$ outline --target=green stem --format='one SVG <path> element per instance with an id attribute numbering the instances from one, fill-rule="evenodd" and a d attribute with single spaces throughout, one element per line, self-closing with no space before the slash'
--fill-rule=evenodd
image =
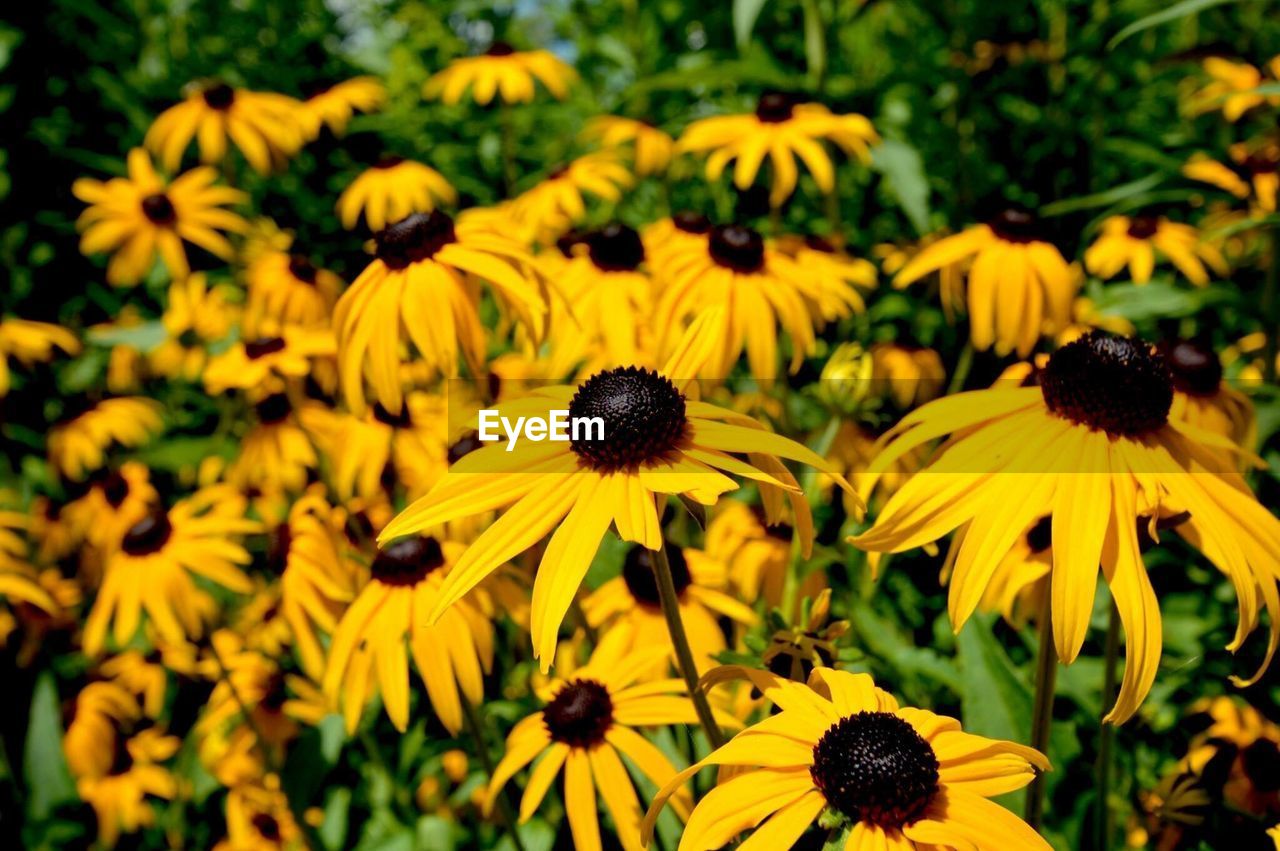
<path id="1" fill-rule="evenodd" d="M 500 150 L 502 162 L 502 180 L 503 200 L 510 199 L 517 181 L 517 173 L 515 157 L 515 133 L 513 115 L 510 105 L 503 101 L 499 107 Z"/>
<path id="2" fill-rule="evenodd" d="M 1112 811 L 1109 799 L 1116 728 L 1114 724 L 1103 722 L 1099 731 L 1098 752 L 1096 767 L 1096 802 L 1095 823 L 1097 851 L 1108 851 L 1113 833 Z M 1104 676 L 1102 692 L 1102 707 L 1110 707 L 1115 701 L 1117 687 L 1121 624 L 1117 607 L 1114 602 L 1110 607 L 1104 657 Z"/>
<path id="3" fill-rule="evenodd" d="M 478 756 L 487 777 L 492 780 L 495 765 L 493 761 L 483 722 L 479 717 L 475 707 L 466 696 L 460 693 L 459 695 L 464 714 L 464 720 L 469 732 L 473 739 Z M 525 851 L 517 826 L 517 820 L 504 787 L 496 794 L 496 810 L 517 851 Z"/>
<path id="4" fill-rule="evenodd" d="M 795 600 L 799 584 L 799 568 L 802 557 L 799 537 L 793 533 L 789 562 L 784 578 L 780 607 L 784 617 L 789 619 L 794 615 Z M 823 457 L 827 456 L 842 424 L 841 418 L 833 415 L 812 449 L 815 453 Z M 819 495 L 818 486 L 818 471 L 813 468 L 806 468 L 802 474 L 801 481 L 805 496 L 811 507 L 816 502 Z"/>
<path id="5" fill-rule="evenodd" d="M 825 194 L 824 199 L 826 216 L 830 230 L 828 238 L 837 249 L 844 249 L 844 242 L 842 218 L 837 186 L 833 191 Z"/>
<path id="6" fill-rule="evenodd" d="M 1050 601 L 1047 591 L 1039 623 L 1039 645 L 1036 670 L 1030 746 L 1047 756 L 1052 718 L 1054 692 L 1057 670 L 1057 658 L 1054 643 Z M 1025 820 L 1034 829 L 1039 829 L 1044 810 L 1045 775 L 1039 772 L 1028 787 L 1025 808 Z"/>
<path id="7" fill-rule="evenodd" d="M 689 641 L 679 611 L 679 602 L 663 540 L 659 548 L 651 553 L 656 583 L 661 605 L 676 655 L 677 664 L 684 679 L 698 718 L 713 749 L 721 747 L 725 742 L 724 736 L 714 717 L 705 693 L 701 686 Z"/>
<path id="8" fill-rule="evenodd" d="M 947 390 L 947 395 L 952 395 L 962 390 L 971 370 L 974 354 L 974 349 L 971 341 L 964 344 Z"/>
<path id="9" fill-rule="evenodd" d="M 1280 342 L 1280 319 L 1277 315 L 1277 280 L 1280 263 L 1277 253 L 1280 249 L 1280 229 L 1270 228 L 1268 241 L 1269 257 L 1261 304 L 1262 319 L 1266 324 L 1264 375 L 1269 383 L 1275 383 L 1277 376 L 1277 355 Z"/>

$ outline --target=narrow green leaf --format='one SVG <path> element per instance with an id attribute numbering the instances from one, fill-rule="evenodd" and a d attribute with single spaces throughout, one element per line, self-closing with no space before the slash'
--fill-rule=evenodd
<path id="1" fill-rule="evenodd" d="M 872 167 L 886 177 L 889 189 L 918 233 L 922 235 L 929 230 L 929 187 L 922 157 L 914 147 L 902 141 L 887 139 L 872 151 Z"/>
<path id="2" fill-rule="evenodd" d="M 52 672 L 46 671 L 37 678 L 31 705 L 30 718 L 24 750 L 24 775 L 28 792 L 28 817 L 37 821 L 47 818 L 58 805 L 76 799 L 76 790 L 66 763 L 62 747 L 63 732 L 59 697 Z"/>
<path id="3" fill-rule="evenodd" d="M 1052 217 L 1083 210 L 1109 206 L 1142 194 L 1156 187 L 1163 181 L 1165 176 L 1159 173 L 1154 173 L 1146 177 L 1116 186 L 1108 190 L 1087 195 L 1064 199 L 1040 207 L 1039 214 L 1043 217 Z"/>
<path id="4" fill-rule="evenodd" d="M 1130 37 L 1145 30 L 1181 19 L 1211 8 L 1233 2 L 1238 2 L 1238 0 L 1181 0 L 1181 1 L 1131 23 L 1114 36 L 1107 44 L 1107 49 L 1112 50 Z"/>
<path id="5" fill-rule="evenodd" d="M 732 12 L 733 24 L 736 42 L 740 49 L 744 47 L 749 41 L 756 22 L 766 0 L 734 0 Z"/>
<path id="6" fill-rule="evenodd" d="M 94 345 L 107 346 L 126 345 L 146 353 L 160 345 L 169 336 L 161 320 L 156 320 L 132 325 L 90 330 L 86 336 L 87 340 Z"/>

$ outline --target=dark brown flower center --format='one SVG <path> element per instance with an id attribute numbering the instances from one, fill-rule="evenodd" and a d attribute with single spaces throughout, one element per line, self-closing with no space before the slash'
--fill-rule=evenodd
<path id="1" fill-rule="evenodd" d="M 1280 167 L 1280 160 L 1262 152 L 1257 152 L 1248 156 L 1242 164 L 1243 169 L 1251 176 L 1276 173 Z"/>
<path id="2" fill-rule="evenodd" d="M 622 575 L 625 583 L 633 598 L 639 603 L 652 607 L 660 607 L 660 600 L 654 568 L 653 552 L 645 547 L 636 545 L 629 550 L 624 560 Z M 692 583 L 691 575 L 682 548 L 668 543 L 666 549 L 674 585 L 678 596 L 683 594 Z"/>
<path id="3" fill-rule="evenodd" d="M 612 471 L 633 467 L 658 458 L 673 449 L 684 435 L 687 423 L 685 397 L 668 379 L 655 371 L 631 366 L 597 373 L 581 385 L 569 403 L 570 422 L 577 420 L 582 423 L 576 437 L 571 433 L 570 448 L 591 467 L 600 471 Z"/>
<path id="4" fill-rule="evenodd" d="M 741 273 L 756 273 L 764 266 L 764 242 L 760 233 L 749 227 L 738 225 L 713 227 L 709 241 L 709 252 L 712 259 L 718 264 Z"/>
<path id="5" fill-rule="evenodd" d="M 1010 208 L 1002 211 L 986 223 L 999 238 L 1007 242 L 1013 242 L 1022 243 L 1034 241 L 1040 241 L 1044 239 L 1043 230 L 1036 216 L 1028 210 L 1017 208 Z"/>
<path id="6" fill-rule="evenodd" d="M 127 498 L 130 492 L 130 486 L 128 480 L 117 470 L 113 470 L 99 483 L 104 498 L 112 508 L 119 508 Z"/>
<path id="7" fill-rule="evenodd" d="M 375 402 L 372 408 L 373 416 L 377 421 L 396 429 L 404 429 L 411 428 L 413 424 L 407 405 L 402 405 L 400 413 L 396 414 L 389 411 L 379 402 Z"/>
<path id="8" fill-rule="evenodd" d="M 245 355 L 251 360 L 256 360 L 266 356 L 283 350 L 286 345 L 285 340 L 280 337 L 265 337 L 244 342 Z"/>
<path id="9" fill-rule="evenodd" d="M 1270 739 L 1260 738 L 1244 748 L 1240 754 L 1243 770 L 1258 792 L 1270 794 L 1280 790 L 1280 747 Z"/>
<path id="10" fill-rule="evenodd" d="M 478 432 L 472 431 L 464 435 L 449 447 L 447 454 L 447 463 L 451 465 L 457 462 L 470 453 L 483 447 L 484 443 L 479 438 Z"/>
<path id="11" fill-rule="evenodd" d="M 158 226 L 170 226 L 176 222 L 176 210 L 167 195 L 162 192 L 157 192 L 144 197 L 141 202 L 142 211 L 149 221 Z"/>
<path id="12" fill-rule="evenodd" d="M 384 584 L 400 586 L 415 585 L 444 564 L 444 557 L 440 544 L 435 538 L 427 536 L 416 536 L 398 541 L 379 552 L 374 561 L 371 570 L 372 578 Z"/>
<path id="13" fill-rule="evenodd" d="M 277 575 L 282 575 L 288 567 L 288 559 L 294 535 L 288 522 L 281 522 L 274 528 L 268 537 L 266 557 L 268 567 Z"/>
<path id="14" fill-rule="evenodd" d="M 280 393 L 268 395 L 254 405 L 255 413 L 260 423 L 270 425 L 278 423 L 286 419 L 291 411 L 291 405 L 287 395 Z"/>
<path id="15" fill-rule="evenodd" d="M 703 214 L 692 211 L 679 211 L 672 216 L 673 225 L 679 230 L 688 233 L 700 235 L 708 234 L 712 226 L 710 219 Z"/>
<path id="16" fill-rule="evenodd" d="M 503 41 L 494 41 L 486 51 L 486 55 L 499 57 L 511 55 L 516 52 L 514 47 L 508 43 Z"/>
<path id="17" fill-rule="evenodd" d="M 315 284 L 317 277 L 318 270 L 308 257 L 298 254 L 294 254 L 290 257 L 288 266 L 290 274 L 299 281 L 309 284 Z"/>
<path id="18" fill-rule="evenodd" d="M 456 241 L 453 219 L 439 210 L 428 213 L 415 213 L 389 226 L 375 235 L 376 255 L 391 269 L 401 269 L 412 263 L 430 258 L 447 245 Z"/>
<path id="19" fill-rule="evenodd" d="M 1195 396 L 1213 396 L 1218 392 L 1223 374 L 1221 363 L 1213 349 L 1198 340 L 1180 340 L 1163 344 L 1159 350 L 1171 373 L 1174 389 Z"/>
<path id="20" fill-rule="evenodd" d="M 1143 215 L 1130 218 L 1127 234 L 1134 239 L 1143 240 L 1149 239 L 1155 235 L 1159 228 L 1160 220 L 1158 216 Z"/>
<path id="21" fill-rule="evenodd" d="M 251 821 L 254 828 L 261 837 L 269 842 L 278 842 L 282 837 L 279 823 L 277 819 L 269 814 L 260 812 L 253 815 Z"/>
<path id="22" fill-rule="evenodd" d="M 1041 391 L 1050 411 L 1073 422 L 1116 436 L 1137 436 L 1157 429 L 1166 424 L 1173 397 L 1173 384 L 1169 369 L 1149 345 L 1137 339 L 1114 336 L 1098 331 L 1092 331 L 1053 353 L 1041 375 Z"/>
<path id="23" fill-rule="evenodd" d="M 116 730 L 113 734 L 113 742 L 112 761 L 107 773 L 111 776 L 120 776 L 128 773 L 133 766 L 134 760 L 127 746 L 128 741 L 123 731 Z"/>
<path id="24" fill-rule="evenodd" d="M 1046 551 L 1050 548 L 1052 540 L 1052 527 L 1051 516 L 1044 516 L 1027 533 L 1026 540 L 1028 547 L 1032 553 L 1041 553 Z"/>
<path id="25" fill-rule="evenodd" d="M 597 267 L 604 271 L 635 271 L 645 259 L 644 247 L 639 235 L 635 230 L 621 223 L 609 223 L 586 238 L 590 258 Z"/>
<path id="26" fill-rule="evenodd" d="M 824 253 L 835 253 L 836 249 L 833 243 L 827 238 L 815 235 L 809 235 L 804 238 L 804 243 L 806 247 L 812 250 Z"/>
<path id="27" fill-rule="evenodd" d="M 792 117 L 796 100 L 794 96 L 780 92 L 767 92 L 759 98 L 755 112 L 758 119 L 763 122 L 770 123 L 780 123 L 788 120 Z"/>
<path id="28" fill-rule="evenodd" d="M 552 740 L 579 748 L 589 748 L 603 741 L 613 722 L 613 703 L 607 688 L 599 682 L 589 679 L 572 680 L 565 684 L 543 710 L 543 721 Z"/>
<path id="29" fill-rule="evenodd" d="M 939 790 L 939 761 L 932 747 L 908 722 L 889 712 L 860 712 L 843 719 L 827 730 L 813 750 L 812 780 L 831 806 L 854 822 L 866 821 L 884 828 L 899 828 L 920 819 Z"/>
<path id="30" fill-rule="evenodd" d="M 235 92 L 233 88 L 225 83 L 218 83 L 203 90 L 202 94 L 207 106 L 216 110 L 225 111 L 231 107 L 235 99 Z"/>
<path id="31" fill-rule="evenodd" d="M 121 550 L 131 556 L 144 556 L 159 552 L 169 540 L 172 534 L 172 526 L 167 513 L 163 508 L 155 507 L 151 512 L 128 529 L 121 542 Z"/>

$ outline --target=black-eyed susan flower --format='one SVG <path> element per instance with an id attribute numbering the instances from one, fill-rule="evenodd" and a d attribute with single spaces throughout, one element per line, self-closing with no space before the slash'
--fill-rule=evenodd
<path id="1" fill-rule="evenodd" d="M 675 142 L 667 133 L 643 120 L 614 116 L 598 116 L 587 123 L 582 134 L 584 139 L 597 142 L 602 148 L 613 149 L 630 147 L 634 172 L 640 177 L 664 173 L 674 153 Z"/>
<path id="2" fill-rule="evenodd" d="M 606 150 L 586 154 L 553 170 L 540 182 L 511 200 L 508 213 L 520 229 L 530 231 L 539 242 L 549 243 L 587 217 L 587 199 L 593 198 L 611 204 L 621 201 L 625 192 L 635 181 L 616 151 Z"/>
<path id="3" fill-rule="evenodd" d="M 117 397 L 103 400 L 53 426 L 48 435 L 48 453 L 52 465 L 71 481 L 82 481 L 88 473 L 101 468 L 105 464 L 107 451 L 115 444 L 128 448 L 141 446 L 163 429 L 162 406 L 154 400 L 138 397 Z"/>
<path id="4" fill-rule="evenodd" d="M 642 849 L 640 826 L 643 812 L 630 774 L 621 759 L 625 756 L 648 780 L 662 787 L 677 774 L 668 757 L 635 728 L 672 724 L 693 724 L 698 719 L 678 680 L 645 681 L 640 679 L 664 659 L 664 647 L 631 649 L 619 633 L 605 637 L 588 662 L 567 677 L 553 679 L 539 690 L 545 706 L 516 724 L 507 738 L 505 755 L 495 769 L 485 799 L 485 809 L 491 808 L 502 788 L 527 765 L 534 762 L 520 803 L 519 818 L 524 823 L 536 813 L 549 789 L 563 772 L 565 809 L 576 849 L 601 849 L 599 796 L 613 820 L 617 837 L 624 849 Z M 687 816 L 692 802 L 686 791 L 676 793 L 672 805 L 681 816 Z"/>
<path id="5" fill-rule="evenodd" d="M 707 506 L 739 485 L 727 474 L 744 477 L 789 494 L 793 510 L 808 519 L 808 507 L 794 479 L 778 459 L 788 458 L 828 471 L 831 465 L 806 447 L 766 430 L 749 417 L 687 398 L 665 374 L 631 366 L 600 372 L 577 387 L 542 387 L 524 398 L 496 406 L 500 416 L 538 416 L 550 422 L 552 409 L 568 407 L 570 421 L 597 418 L 603 425 L 602 438 L 518 443 L 510 452 L 502 442 L 485 445 L 456 462 L 430 493 L 407 508 L 378 537 L 382 543 L 463 517 L 510 506 L 470 546 L 446 579 L 430 617 L 435 620 L 502 564 L 554 531 L 542 557 L 533 588 L 532 635 L 535 653 L 545 671 L 553 660 L 560 625 L 606 530 L 613 524 L 621 538 L 654 550 L 663 546 L 657 502 L 677 494 Z M 806 525 L 803 550 L 812 544 L 812 526 Z"/>
<path id="6" fill-rule="evenodd" d="M 190 270 L 183 241 L 189 242 L 226 261 L 233 257 L 233 249 L 223 232 L 242 233 L 248 226 L 241 217 L 223 208 L 247 200 L 244 192 L 215 184 L 217 172 L 209 167 L 196 167 L 168 183 L 155 172 L 146 150 L 134 149 L 128 154 L 128 176 L 113 178 L 105 182 L 87 178 L 78 179 L 71 188 L 77 198 L 90 205 L 76 221 L 81 233 L 80 250 L 87 255 L 107 252 L 112 254 L 107 270 L 107 282 L 117 286 L 132 286 L 148 274 L 158 253 L 172 278 L 184 278 Z"/>
<path id="7" fill-rule="evenodd" d="M 483 700 L 483 676 L 493 662 L 493 625 L 469 600 L 452 607 L 441 605 L 446 586 L 465 547 L 456 542 L 415 535 L 385 548 L 375 557 L 368 582 L 344 614 L 333 635 L 322 687 L 330 705 L 343 711 L 348 731 L 353 731 L 376 685 L 386 712 L 395 727 L 403 732 L 408 726 L 410 685 L 408 661 L 411 656 L 437 716 L 445 727 L 456 734 L 463 724 L 462 699 L 476 706 Z"/>
<path id="8" fill-rule="evenodd" d="M 726 321 L 719 324 L 714 342 L 719 354 L 708 367 L 707 377 L 725 378 L 745 349 L 752 377 L 767 382 L 777 377 L 779 353 L 779 326 L 790 338 L 792 371 L 798 368 L 804 357 L 815 352 L 815 321 L 805 298 L 818 299 L 814 279 L 783 253 L 767 244 L 759 232 L 742 225 L 713 227 L 704 245 L 689 242 L 687 252 L 667 256 L 654 325 L 666 334 L 667 345 L 676 338 L 683 322 L 707 309 L 717 307 L 726 311 Z"/>
<path id="9" fill-rule="evenodd" d="M 1223 277 L 1229 270 L 1226 260 L 1214 245 L 1203 240 L 1201 234 L 1191 225 L 1173 222 L 1163 216 L 1145 215 L 1136 217 L 1113 216 L 1104 221 L 1098 238 L 1084 253 L 1085 269 L 1103 279 L 1112 278 L 1127 265 L 1132 282 L 1141 285 L 1149 282 L 1158 256 L 1169 261 L 1193 284 L 1204 286 L 1209 283 L 1209 270 Z"/>
<path id="10" fill-rule="evenodd" d="M 719 618 L 725 618 L 739 625 L 751 625 L 757 620 L 754 611 L 728 593 L 728 568 L 702 551 L 667 544 L 667 552 L 681 615 L 698 670 L 706 671 L 716 664 L 715 656 L 729 647 Z M 581 605 L 588 622 L 594 628 L 608 628 L 617 623 L 626 624 L 635 648 L 667 647 L 674 654 L 660 601 L 649 550 L 638 546 L 630 548 L 625 558 L 621 575 L 607 581 L 590 594 Z M 660 666 L 665 674 L 666 664 Z"/>
<path id="11" fill-rule="evenodd" d="M 1280 105 L 1280 96 L 1259 94 L 1256 90 L 1265 82 L 1263 72 L 1252 64 L 1230 60 L 1223 57 L 1211 56 L 1203 60 L 1202 67 L 1210 81 L 1191 96 L 1189 107 L 1194 114 L 1221 110 L 1224 118 L 1234 123 L 1250 110 L 1268 104 L 1273 106 Z M 1273 78 L 1280 78 L 1280 55 L 1270 60 L 1267 67 Z"/>
<path id="12" fill-rule="evenodd" d="M 832 322 L 865 311 L 864 293 L 876 288 L 877 270 L 870 261 L 849 255 L 830 240 L 821 236 L 811 235 L 804 237 L 793 236 L 780 238 L 774 242 L 781 252 L 791 258 L 813 279 L 812 305 L 815 321 L 822 323 Z"/>
<path id="13" fill-rule="evenodd" d="M 821 192 L 828 195 L 835 190 L 835 166 L 823 143 L 829 141 L 865 163 L 870 161 L 870 146 L 877 143 L 879 138 L 870 121 L 858 114 L 834 115 L 823 105 L 797 102 L 795 96 L 771 91 L 761 96 L 754 113 L 706 118 L 692 123 L 679 138 L 676 149 L 681 152 L 710 153 L 706 165 L 707 180 L 717 181 L 730 161 L 735 161 L 733 183 L 743 191 L 752 185 L 766 156 L 773 167 L 769 200 L 771 206 L 778 207 L 795 191 L 798 175 L 796 158 L 803 162 Z"/>
<path id="14" fill-rule="evenodd" d="M 291 808 L 278 776 L 271 772 L 260 780 L 238 784 L 228 791 L 225 805 L 226 837 L 213 846 L 214 851 L 282 851 L 307 847 L 306 837 Z"/>
<path id="15" fill-rule="evenodd" d="M 264 337 L 279 333 L 285 325 L 311 327 L 327 325 L 343 286 L 342 280 L 332 272 L 317 266 L 304 254 L 270 250 L 261 253 L 249 265 L 246 274 L 248 290 L 242 325 L 242 334 L 249 339 Z"/>
<path id="16" fill-rule="evenodd" d="M 85 654 L 96 655 L 104 648 L 109 628 L 117 645 L 123 646 L 137 633 L 144 611 L 156 632 L 165 642 L 178 644 L 202 633 L 201 603 L 209 597 L 193 580 L 198 575 L 234 592 L 247 593 L 253 586 L 241 569 L 252 561 L 238 538 L 261 530 L 258 522 L 245 518 L 245 500 L 227 485 L 206 487 L 167 510 L 158 507 L 127 530 L 107 562 L 100 590 L 85 623 L 83 643 Z"/>
<path id="17" fill-rule="evenodd" d="M 29 546 L 26 535 L 29 522 L 24 512 L 6 507 L 0 507 L 0 598 L 15 602 L 30 604 L 49 613 L 55 613 L 58 609 L 56 602 L 40 584 L 34 570 L 28 562 Z M 8 493 L 0 493 L 0 498 L 6 504 L 15 502 L 15 495 Z"/>
<path id="18" fill-rule="evenodd" d="M 198 143 L 201 163 L 219 164 L 226 156 L 228 139 L 236 146 L 253 169 L 263 175 L 282 165 L 301 148 L 305 140 L 305 128 L 298 101 L 283 94 L 236 89 L 224 82 L 215 82 L 193 87 L 185 100 L 169 108 L 155 119 L 144 138 L 144 146 L 158 157 L 168 171 L 178 168 L 185 151 L 194 138 Z"/>
<path id="19" fill-rule="evenodd" d="M 315 407 L 324 407 L 311 402 L 302 402 L 302 411 L 295 410 L 294 403 L 286 392 L 273 392 L 259 398 L 253 406 L 253 423 L 241 439 L 238 454 L 226 470 L 226 481 L 241 490 L 259 489 L 268 492 L 300 493 L 319 466 L 319 458 L 314 439 L 305 426 L 307 409 Z"/>
<path id="20" fill-rule="evenodd" d="M 342 135 L 356 112 L 368 113 L 377 111 L 384 105 L 387 95 L 385 86 L 374 76 L 359 76 L 338 83 L 317 87 L 302 101 L 299 111 L 299 119 L 303 125 L 306 138 L 313 139 L 319 135 L 322 127 L 327 127 L 333 134 Z"/>
<path id="21" fill-rule="evenodd" d="M 897 278 L 899 272 L 918 255 L 934 243 L 947 237 L 946 233 L 940 232 L 926 235 L 914 243 L 898 242 L 876 244 L 870 253 L 880 262 L 882 271 L 893 278 L 893 285 L 897 290 L 906 287 Z M 956 314 L 964 309 L 965 298 L 964 285 L 964 266 L 959 263 L 947 263 L 937 270 L 939 300 L 944 314 L 948 322 L 952 322 Z"/>
<path id="22" fill-rule="evenodd" d="M 658 280 L 665 281 L 670 275 L 671 259 L 683 256 L 688 252 L 699 248 L 706 250 L 707 239 L 714 225 L 706 215 L 692 211 L 679 211 L 670 216 L 654 222 L 641 232 L 649 265 Z"/>
<path id="23" fill-rule="evenodd" d="M 1204 728 L 1192 738 L 1186 756 L 1179 762 L 1179 768 L 1199 778 L 1201 787 L 1210 791 L 1214 800 L 1234 811 L 1270 821 L 1280 816 L 1280 791 L 1272 780 L 1280 766 L 1280 726 L 1268 718 L 1255 706 L 1227 696 L 1199 700 L 1191 707 L 1188 721 L 1199 724 L 1202 718 Z"/>
<path id="24" fill-rule="evenodd" d="M 693 808 L 680 841 L 679 851 L 707 851 L 723 847 L 743 831 L 755 830 L 740 846 L 744 849 L 785 849 L 794 846 L 825 809 L 831 821 L 849 829 L 842 848 L 852 851 L 964 848 L 979 851 L 1051 849 L 1034 829 L 989 798 L 1025 787 L 1049 763 L 1038 751 L 1016 744 L 965 733 L 957 720 L 922 709 L 903 707 L 888 693 L 876 687 L 868 675 L 816 667 L 806 687 L 758 670 L 724 667 L 711 675 L 714 679 L 746 678 L 781 711 L 741 731 L 732 740 L 678 775 L 658 792 L 643 825 L 648 836 L 658 813 L 691 776 L 709 764 L 721 767 L 720 782 Z"/>
<path id="25" fill-rule="evenodd" d="M 469 89 L 472 101 L 483 106 L 489 104 L 497 94 L 503 103 L 530 103 L 534 98 L 535 82 L 540 82 L 555 98 L 563 100 L 568 94 L 569 87 L 578 78 L 575 70 L 547 50 L 518 51 L 505 42 L 494 42 L 483 55 L 453 59 L 447 67 L 431 77 L 424 86 L 424 96 L 448 104 L 458 104 Z"/>
<path id="26" fill-rule="evenodd" d="M 877 552 L 898 552 L 931 542 L 967 524 L 954 564 L 948 599 L 953 626 L 959 630 L 981 600 L 999 561 L 1034 522 L 1050 515 L 1054 564 L 1049 582 L 1056 655 L 1067 664 L 1077 657 L 1089 626 L 1099 569 L 1109 585 L 1125 631 L 1127 663 L 1117 702 L 1106 719 L 1117 724 L 1131 717 L 1151 687 L 1161 653 L 1160 608 L 1140 556 L 1139 517 L 1156 539 L 1156 525 L 1167 513 L 1191 513 L 1177 529 L 1231 579 L 1240 604 L 1240 622 L 1229 649 L 1237 649 L 1256 624 L 1259 605 L 1280 613 L 1280 590 L 1265 566 L 1280 556 L 1280 522 L 1256 501 L 1244 480 L 1221 454 L 1236 450 L 1231 441 L 1170 417 L 1174 384 L 1164 360 L 1142 341 L 1092 332 L 1054 352 L 1039 377 L 1039 386 L 981 390 L 937 400 L 908 415 L 887 436 L 887 445 L 872 470 L 885 470 L 896 458 L 943 435 L 953 435 L 935 453 L 929 466 L 906 482 L 886 504 L 872 529 L 849 540 L 858 547 Z M 1273 616 L 1267 657 L 1255 678 L 1265 670 L 1280 638 L 1280 622 Z"/>
<path id="27" fill-rule="evenodd" d="M 1277 211 L 1277 197 L 1280 192 L 1280 145 L 1269 139 L 1260 144 L 1253 145 L 1238 143 L 1228 149 L 1230 163 L 1221 162 L 1202 154 L 1193 155 L 1183 166 L 1182 173 L 1188 178 L 1213 185 L 1241 200 L 1247 199 L 1261 211 L 1270 213 Z"/>
<path id="28" fill-rule="evenodd" d="M 79 354 L 80 343 L 74 332 L 55 324 L 28 320 L 10 316 L 0 317 L 0 400 L 9 393 L 12 380 L 10 358 L 26 367 L 51 360 L 58 350 L 69 355 Z"/>
<path id="29" fill-rule="evenodd" d="M 1222 364 L 1216 352 L 1202 340 L 1168 340 L 1159 347 L 1171 374 L 1175 393 L 1169 418 L 1184 421 L 1196 428 L 1227 437 L 1246 450 L 1252 450 L 1256 441 L 1256 419 L 1253 405 L 1249 398 L 1224 380 Z"/>
<path id="30" fill-rule="evenodd" d="M 972 262 L 968 269 L 967 294 L 971 342 L 978 351 L 993 348 L 1002 356 L 1014 351 L 1021 357 L 1027 357 L 1043 333 L 1056 333 L 1070 318 L 1071 303 L 1076 290 L 1069 266 L 1056 247 L 1042 236 L 1035 216 L 1023 210 L 1009 209 L 983 224 L 972 226 L 961 233 L 940 239 L 922 250 L 897 273 L 893 284 L 902 288 L 930 273 Z"/>
<path id="31" fill-rule="evenodd" d="M 335 308 L 334 325 L 339 351 L 341 390 L 350 409 L 361 413 L 365 408 L 364 377 L 368 376 L 377 400 L 391 413 L 400 413 L 404 401 L 399 370 L 403 344 L 409 344 L 437 375 L 456 377 L 460 353 L 473 376 L 483 375 L 486 338 L 469 274 L 484 281 L 507 307 L 512 310 L 535 339 L 541 339 L 548 309 L 545 288 L 532 270 L 532 256 L 517 243 L 494 232 L 458 224 L 441 211 L 413 214 L 376 234 L 377 256 L 343 295 Z"/>
<path id="32" fill-rule="evenodd" d="M 887 469 L 876 474 L 868 473 L 879 451 L 882 436 L 867 425 L 853 421 L 844 421 L 840 425 L 832 442 L 828 458 L 853 486 L 855 492 L 862 501 L 869 502 L 873 492 L 884 498 L 893 493 L 925 464 L 928 453 L 924 448 L 911 452 L 898 459 Z M 856 514 L 857 500 L 846 493 L 844 499 L 845 512 L 851 516 Z"/>
<path id="33" fill-rule="evenodd" d="M 231 287 L 216 285 L 210 286 L 204 274 L 197 273 L 171 283 L 168 292 L 168 302 L 161 319 L 166 337 L 156 347 L 148 352 L 148 362 L 156 376 L 192 381 L 199 380 L 209 356 L 209 347 L 227 338 L 233 329 L 238 313 Z"/>
<path id="34" fill-rule="evenodd" d="M 64 507 L 63 512 L 75 535 L 94 547 L 104 550 L 117 544 L 129 528 L 144 518 L 159 501 L 158 492 L 150 480 L 150 470 L 141 462 L 129 460 L 122 463 L 118 468 L 102 471 L 92 477 L 85 492 Z"/>
<path id="35" fill-rule="evenodd" d="M 424 164 L 395 155 L 386 155 L 354 179 L 338 198 L 336 209 L 344 228 L 350 230 L 356 227 L 362 215 L 369 229 L 376 232 L 414 213 L 430 213 L 442 204 L 450 205 L 456 202 L 457 196 L 453 187 L 440 173 Z"/>
<path id="36" fill-rule="evenodd" d="M 334 336 L 328 328 L 306 328 L 295 326 L 287 326 L 280 329 L 278 335 L 239 341 L 211 360 L 204 372 L 204 385 L 210 393 L 221 393 L 233 388 L 259 391 L 265 395 L 280 390 L 288 380 L 305 378 L 311 371 L 314 359 L 333 356 L 337 350 Z"/>
<path id="37" fill-rule="evenodd" d="M 890 398 L 898 408 L 904 410 L 934 399 L 942 392 L 946 376 L 940 356 L 936 350 L 905 342 L 887 342 L 874 344 L 869 351 L 872 363 L 871 390 L 873 394 Z"/>
<path id="38" fill-rule="evenodd" d="M 740 599 L 748 601 L 764 600 L 769 607 L 779 606 L 790 559 L 792 530 L 776 522 L 772 522 L 761 512 L 739 500 L 730 499 L 721 501 L 707 526 L 704 550 L 711 558 L 728 566 L 728 581 Z"/>

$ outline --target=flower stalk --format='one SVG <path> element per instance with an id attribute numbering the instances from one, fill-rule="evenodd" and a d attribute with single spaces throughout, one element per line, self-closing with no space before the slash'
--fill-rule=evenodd
<path id="1" fill-rule="evenodd" d="M 1057 668 L 1057 656 L 1053 638 L 1053 628 L 1049 593 L 1047 587 L 1039 625 L 1039 643 L 1034 690 L 1030 747 L 1048 756 Z M 1028 787 L 1025 808 L 1025 821 L 1034 829 L 1038 830 L 1044 813 L 1045 777 L 1044 773 L 1038 773 Z"/>

